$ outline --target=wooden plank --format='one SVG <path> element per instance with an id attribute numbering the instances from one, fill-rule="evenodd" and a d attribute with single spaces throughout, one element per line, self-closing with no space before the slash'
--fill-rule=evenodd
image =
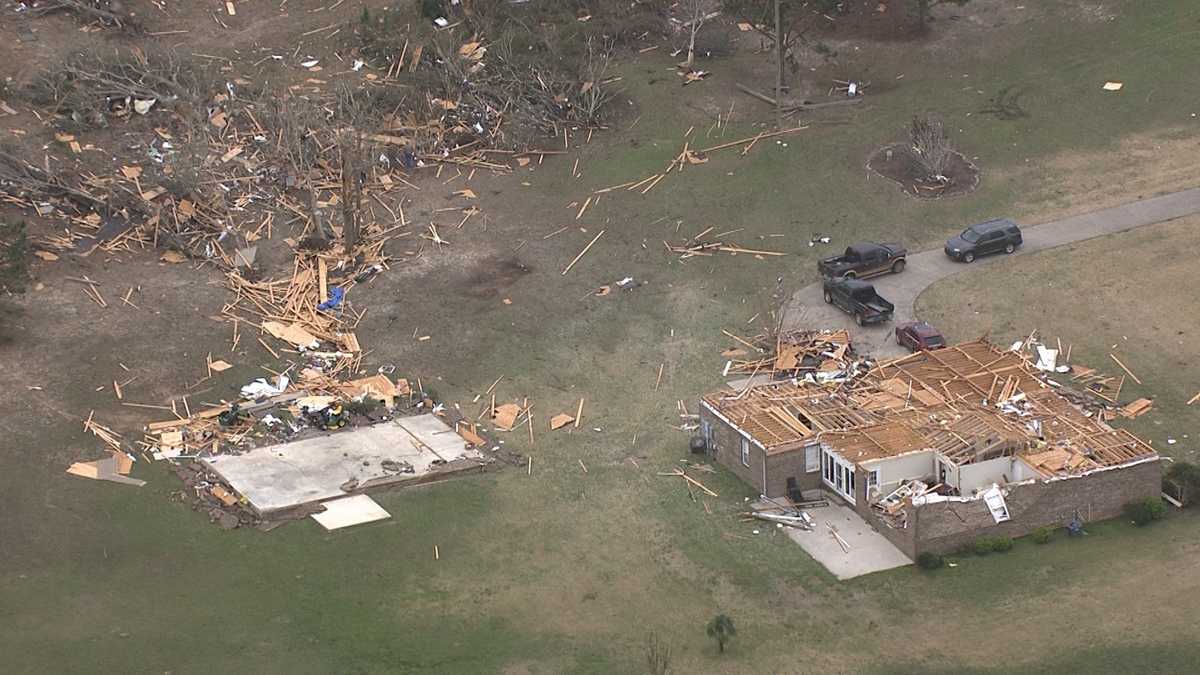
<path id="1" fill-rule="evenodd" d="M 1144 383 L 1129 369 L 1129 368 L 1114 355 L 1110 353 L 1109 355 L 1111 359 L 1127 373 L 1134 381 L 1140 385 Z"/>
<path id="2" fill-rule="evenodd" d="M 564 277 L 573 267 L 590 249 L 599 239 L 604 234 L 606 230 L 601 230 L 567 266 L 562 271 L 561 273 Z"/>
<path id="3" fill-rule="evenodd" d="M 319 292 L 320 303 L 328 300 L 327 277 L 327 261 L 323 258 L 318 258 Z"/>

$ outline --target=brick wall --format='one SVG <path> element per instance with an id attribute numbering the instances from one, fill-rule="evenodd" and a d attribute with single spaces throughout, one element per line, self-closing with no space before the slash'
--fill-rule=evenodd
<path id="1" fill-rule="evenodd" d="M 915 560 L 917 554 L 916 537 L 916 531 L 912 524 L 912 519 L 910 515 L 908 528 L 894 528 L 879 517 L 868 501 L 866 494 L 867 478 L 867 471 L 861 467 L 856 467 L 856 491 L 854 509 L 860 516 L 906 555 Z M 911 515 L 912 507 L 908 507 Z"/>
<path id="2" fill-rule="evenodd" d="M 767 496 L 774 497 L 787 496 L 787 480 L 790 476 L 795 478 L 800 489 L 806 491 L 816 489 L 821 486 L 819 470 L 810 473 L 806 471 L 806 451 L 803 446 L 768 456 L 767 461 Z"/>
<path id="3" fill-rule="evenodd" d="M 736 430 L 701 405 L 700 412 L 702 426 L 706 421 L 711 427 L 711 440 L 709 451 L 716 461 L 727 468 L 745 482 L 761 493 L 763 489 L 763 473 L 764 451 L 756 445 L 750 444 L 749 468 L 741 463 L 741 440 L 743 436 Z"/>
<path id="4" fill-rule="evenodd" d="M 921 552 L 949 553 L 972 544 L 981 537 L 1007 536 L 1017 538 L 1044 526 L 1061 527 L 1071 520 L 1077 508 L 1081 519 L 1085 522 L 1107 519 L 1120 515 L 1125 504 L 1131 501 L 1159 495 L 1161 491 L 1162 470 L 1159 462 L 1147 462 L 1130 467 L 1105 471 L 1078 478 L 1011 486 L 1005 498 L 1012 519 L 996 525 L 983 499 L 967 502 L 944 502 L 909 508 L 909 536 L 913 541 L 911 552 L 898 543 L 902 550 L 914 557 Z M 886 524 L 879 523 L 875 526 L 889 538 Z"/>
<path id="5" fill-rule="evenodd" d="M 767 481 L 765 494 L 770 497 L 782 497 L 787 495 L 787 478 L 795 477 L 801 490 L 812 490 L 820 487 L 820 471 L 806 473 L 805 451 L 803 447 L 769 455 L 760 447 L 751 442 L 750 447 L 749 467 L 741 463 L 741 433 L 702 406 L 700 414 L 702 423 L 707 422 L 711 427 L 711 442 L 709 451 L 717 462 L 724 466 L 760 493 L 764 493 L 763 478 L 765 461 Z"/>

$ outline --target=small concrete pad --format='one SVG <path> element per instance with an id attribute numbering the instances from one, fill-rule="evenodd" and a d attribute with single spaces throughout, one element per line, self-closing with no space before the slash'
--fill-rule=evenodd
<path id="1" fill-rule="evenodd" d="M 790 538 L 797 542 L 807 553 L 825 567 L 841 581 L 876 572 L 912 564 L 911 560 L 893 544 L 879 533 L 851 508 L 830 496 L 830 506 L 805 510 L 815 520 L 815 527 L 811 532 L 794 528 L 784 528 Z M 846 553 L 830 533 L 826 524 L 832 524 L 851 549 Z"/>
<path id="2" fill-rule="evenodd" d="M 257 512 L 264 514 L 305 504 L 345 496 L 341 486 L 353 478 L 359 487 L 372 481 L 418 478 L 442 466 L 440 460 L 447 463 L 458 459 L 482 457 L 477 451 L 468 449 L 463 439 L 438 417 L 428 414 L 397 419 L 384 423 L 256 449 L 241 455 L 218 456 L 202 460 L 203 464 L 216 473 L 246 499 Z M 381 467 L 386 460 L 412 465 L 413 473 L 398 474 Z"/>
<path id="3" fill-rule="evenodd" d="M 361 494 L 325 502 L 321 504 L 326 508 L 324 512 L 312 514 L 311 517 L 327 530 L 332 530 L 386 519 L 392 516 L 368 495 Z"/>

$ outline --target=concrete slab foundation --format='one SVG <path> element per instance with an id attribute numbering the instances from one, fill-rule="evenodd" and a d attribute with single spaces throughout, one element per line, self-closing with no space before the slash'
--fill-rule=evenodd
<path id="1" fill-rule="evenodd" d="M 203 464 L 216 473 L 263 515 L 313 502 L 346 496 L 342 486 L 353 478 L 358 487 L 406 479 L 416 479 L 436 471 L 457 460 L 469 460 L 483 457 L 476 451 L 467 448 L 463 439 L 438 417 L 428 414 L 397 419 L 384 423 L 256 449 L 242 455 L 218 456 L 202 460 Z M 399 472 L 382 467 L 385 461 L 412 466 L 412 472 Z"/>
<path id="2" fill-rule="evenodd" d="M 806 510 L 817 526 L 810 532 L 793 528 L 785 528 L 789 537 L 795 541 L 812 557 L 824 566 L 841 581 L 876 572 L 912 564 L 910 559 L 849 507 L 831 499 L 830 506 Z M 844 551 L 829 531 L 827 524 L 832 524 L 850 547 L 849 552 Z"/>

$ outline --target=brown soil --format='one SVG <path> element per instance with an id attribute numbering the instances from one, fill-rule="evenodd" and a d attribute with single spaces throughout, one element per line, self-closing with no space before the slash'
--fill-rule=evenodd
<path id="1" fill-rule="evenodd" d="M 905 144 L 899 143 L 883 147 L 876 151 L 868 161 L 867 167 L 875 173 L 898 183 L 906 194 L 923 199 L 932 199 L 957 196 L 973 192 L 979 185 L 980 173 L 979 168 L 958 152 L 952 152 L 944 175 L 949 181 L 942 183 L 931 178 L 914 156 L 910 147 Z"/>
<path id="2" fill-rule="evenodd" d="M 835 20 L 824 22 L 817 31 L 820 35 L 839 40 L 864 39 L 883 41 L 900 41 L 917 39 L 926 33 L 927 29 L 921 28 L 916 12 L 910 10 L 908 0 L 844 0 L 840 3 L 838 13 L 829 15 Z"/>
<path id="3" fill-rule="evenodd" d="M 467 276 L 462 287 L 462 292 L 469 296 L 481 298 L 493 297 L 531 271 L 529 267 L 514 257 L 505 257 L 493 256 L 481 260 Z"/>

